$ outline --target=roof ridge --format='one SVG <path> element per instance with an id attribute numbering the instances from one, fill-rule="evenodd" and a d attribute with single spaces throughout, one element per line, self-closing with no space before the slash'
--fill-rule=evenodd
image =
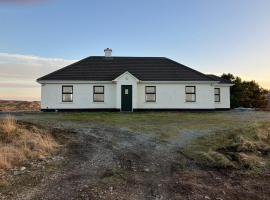
<path id="1" fill-rule="evenodd" d="M 37 79 L 37 82 L 44 80 L 62 80 L 83 80 L 81 79 L 90 80 L 113 80 L 115 75 L 123 73 L 124 71 L 128 71 L 133 74 L 137 77 L 142 80 L 188 80 L 215 81 L 205 74 L 198 71 L 175 61 L 166 57 L 138 57 L 118 56 L 114 57 L 96 56 L 90 56 L 83 59 L 48 74 Z M 112 66 L 117 66 L 113 69 Z"/>

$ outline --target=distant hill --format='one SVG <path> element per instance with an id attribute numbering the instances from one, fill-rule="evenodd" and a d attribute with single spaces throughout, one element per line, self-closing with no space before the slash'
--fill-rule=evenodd
<path id="1" fill-rule="evenodd" d="M 40 109 L 40 102 L 38 101 L 25 101 L 7 100 L 0 100 L 0 111 L 33 111 L 39 111 Z"/>

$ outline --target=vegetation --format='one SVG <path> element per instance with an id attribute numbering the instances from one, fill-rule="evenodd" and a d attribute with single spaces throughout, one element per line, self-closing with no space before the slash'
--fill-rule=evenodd
<path id="1" fill-rule="evenodd" d="M 246 125 L 255 121 L 264 121 L 270 119 L 270 113 L 266 112 L 251 112 L 247 114 L 236 112 L 153 112 L 131 113 L 103 112 L 74 113 L 49 113 L 35 114 L 33 122 L 38 123 L 51 124 L 49 123 L 62 120 L 63 122 L 70 121 L 71 123 L 81 122 L 88 123 L 88 125 L 98 126 L 102 126 L 106 128 L 120 128 L 121 130 L 125 130 L 137 133 L 146 133 L 163 140 L 175 140 L 176 137 L 181 137 L 181 134 L 189 132 L 191 133 L 196 132 L 200 133 L 203 132 L 212 132 L 218 130 L 228 129 L 232 127 L 245 127 Z"/>
<path id="2" fill-rule="evenodd" d="M 31 102 L 27 101 L 23 101 L 5 100 L 0 100 L 0 111 L 6 111 L 4 112 L 11 111 L 39 111 L 40 109 L 40 102 L 36 101 Z"/>
<path id="3" fill-rule="evenodd" d="M 270 122 L 262 122 L 249 125 L 244 128 L 229 129 L 225 131 L 219 132 L 213 135 L 201 137 L 196 139 L 184 148 L 183 153 L 197 162 L 208 167 L 227 168 L 241 169 L 258 170 L 270 169 Z"/>
<path id="4" fill-rule="evenodd" d="M 29 159 L 38 159 L 43 158 L 57 151 L 58 147 L 57 143 L 47 131 L 42 129 L 37 128 L 36 126 L 19 124 L 13 117 L 8 116 L 4 120 L 0 121 L 0 170 L 11 168 L 20 164 L 24 162 Z"/>
<path id="5" fill-rule="evenodd" d="M 254 81 L 242 81 L 242 79 L 229 73 L 230 74 L 223 74 L 221 77 L 227 80 L 229 80 L 235 85 L 231 87 L 231 104 L 232 108 L 238 107 L 259 108 L 264 108 L 266 107 L 268 102 L 267 95 L 269 91 L 263 88 L 257 83 Z"/>

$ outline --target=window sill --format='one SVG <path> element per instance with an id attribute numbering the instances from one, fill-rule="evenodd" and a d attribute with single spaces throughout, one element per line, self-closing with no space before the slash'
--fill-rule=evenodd
<path id="1" fill-rule="evenodd" d="M 195 101 L 185 101 L 185 103 L 198 103 Z"/>
<path id="2" fill-rule="evenodd" d="M 93 101 L 92 103 L 97 104 L 105 104 L 105 102 L 97 102 Z"/>
<path id="3" fill-rule="evenodd" d="M 155 101 L 145 101 L 145 103 L 158 103 Z"/>
<path id="4" fill-rule="evenodd" d="M 63 104 L 73 104 L 75 102 L 60 102 Z"/>

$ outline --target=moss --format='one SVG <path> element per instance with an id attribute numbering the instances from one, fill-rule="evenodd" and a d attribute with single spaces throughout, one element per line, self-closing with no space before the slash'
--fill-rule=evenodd
<path id="1" fill-rule="evenodd" d="M 8 182 L 4 180 L 0 180 L 0 191 L 6 189 L 8 186 L 9 188 L 9 183 Z"/>

